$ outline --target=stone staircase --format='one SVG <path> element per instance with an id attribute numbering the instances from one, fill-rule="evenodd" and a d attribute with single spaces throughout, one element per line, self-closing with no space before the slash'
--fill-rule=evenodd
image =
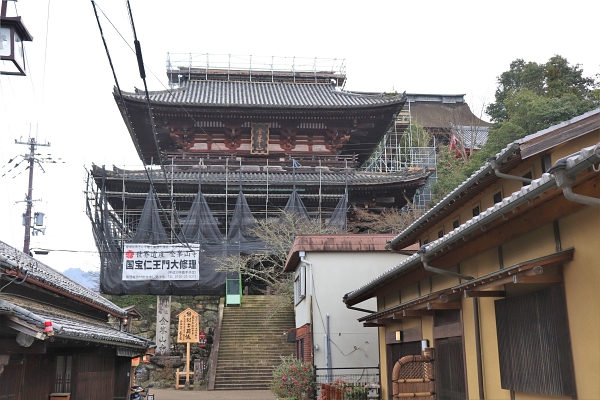
<path id="1" fill-rule="evenodd" d="M 242 300 L 242 305 L 225 307 L 223 315 L 214 390 L 259 390 L 268 389 L 272 380 L 272 369 L 281 362 L 280 356 L 294 355 L 294 343 L 287 343 L 283 332 L 293 328 L 295 324 L 293 308 L 282 310 L 269 317 L 276 301 L 276 296 L 244 296 Z"/>

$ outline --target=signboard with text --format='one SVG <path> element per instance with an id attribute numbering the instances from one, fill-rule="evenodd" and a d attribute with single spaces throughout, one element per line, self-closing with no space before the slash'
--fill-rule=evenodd
<path id="1" fill-rule="evenodd" d="M 193 309 L 188 308 L 178 315 L 179 319 L 178 328 L 177 343 L 194 343 L 199 342 L 199 314 L 192 310 Z"/>
<path id="2" fill-rule="evenodd" d="M 199 244 L 165 244 L 157 245 L 128 243 L 124 247 L 123 270 L 122 280 L 127 281 L 166 280 L 199 280 Z"/>

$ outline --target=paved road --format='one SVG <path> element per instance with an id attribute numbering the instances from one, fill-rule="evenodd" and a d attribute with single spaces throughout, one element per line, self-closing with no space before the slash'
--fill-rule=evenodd
<path id="1" fill-rule="evenodd" d="M 159 389 L 151 388 L 149 393 L 155 395 L 155 400 L 275 400 L 276 398 L 271 391 L 247 390 L 231 390 L 199 391 L 191 390 Z"/>

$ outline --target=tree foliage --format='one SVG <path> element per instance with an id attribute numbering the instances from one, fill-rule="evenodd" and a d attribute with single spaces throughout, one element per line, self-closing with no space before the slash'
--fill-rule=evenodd
<path id="1" fill-rule="evenodd" d="M 492 157 L 510 143 L 514 141 L 584 113 L 600 106 L 600 82 L 590 77 L 584 77 L 583 72 L 579 65 L 572 65 L 564 58 L 556 54 L 545 63 L 526 62 L 522 59 L 517 59 L 510 64 L 510 69 L 502 73 L 497 80 L 498 85 L 495 94 L 495 101 L 486 107 L 486 112 L 495 124 L 490 128 L 487 142 L 480 151 L 471 156 L 470 160 L 456 157 L 455 152 L 447 148 L 440 150 L 438 157 L 438 181 L 432 186 L 434 202 L 440 200 Z"/>
<path id="2" fill-rule="evenodd" d="M 282 213 L 281 218 L 277 220 L 258 220 L 255 228 L 250 230 L 249 235 L 257 238 L 268 246 L 269 251 L 244 255 L 236 255 L 214 258 L 218 266 L 218 270 L 230 272 L 238 272 L 248 281 L 260 282 L 273 290 L 275 294 L 281 296 L 282 301 L 272 311 L 274 315 L 280 308 L 292 305 L 293 297 L 293 277 L 288 273 L 284 272 L 285 263 L 296 236 L 302 234 L 324 234 L 343 233 L 339 228 L 329 227 L 316 220 L 307 221 L 293 213 Z"/>
<path id="3" fill-rule="evenodd" d="M 379 214 L 369 210 L 358 208 L 354 208 L 354 217 L 353 221 L 349 222 L 348 227 L 349 231 L 356 233 L 376 233 L 380 234 L 391 233 L 398 233 L 405 229 L 419 217 L 424 214 L 425 210 L 417 209 L 413 208 L 411 202 L 407 200 L 407 205 L 400 210 L 392 208 L 383 210 Z"/>
<path id="4" fill-rule="evenodd" d="M 583 71 L 579 65 L 570 65 L 566 59 L 559 55 L 555 55 L 545 63 L 526 62 L 522 59 L 517 59 L 510 64 L 510 69 L 502 73 L 497 80 L 498 85 L 495 94 L 495 101 L 487 106 L 486 112 L 494 122 L 500 122 L 512 120 L 517 110 L 523 116 L 536 117 L 541 114 L 549 126 L 560 121 L 565 115 L 574 116 L 564 112 L 559 112 L 553 115 L 548 115 L 550 106 L 569 110 L 580 114 L 598 106 L 598 85 L 594 78 L 583 76 Z"/>

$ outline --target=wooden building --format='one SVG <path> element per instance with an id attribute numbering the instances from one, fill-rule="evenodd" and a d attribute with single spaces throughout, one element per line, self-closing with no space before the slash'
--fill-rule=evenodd
<path id="1" fill-rule="evenodd" d="M 96 186 L 106 188 L 108 202 L 119 220 L 126 209 L 133 219 L 136 211 L 141 209 L 150 186 L 149 175 L 165 209 L 185 214 L 197 192 L 200 180 L 203 192 L 224 233 L 238 190 L 241 185 L 253 214 L 264 218 L 276 214 L 284 207 L 294 187 L 313 217 L 325 219 L 329 217 L 348 188 L 349 203 L 361 207 L 401 207 L 425 181 L 428 173 L 426 169 L 405 169 L 392 174 L 361 172 L 354 169 L 367 160 L 403 106 L 406 98 L 402 95 L 359 93 L 341 90 L 347 76 L 333 72 L 254 71 L 250 70 L 192 69 L 181 68 L 167 70 L 170 81 L 178 87 L 164 91 L 150 92 L 148 102 L 143 91 L 114 93 L 115 99 L 141 159 L 153 169 L 148 175 L 145 170 L 132 171 L 94 166 L 90 172 Z"/>
<path id="2" fill-rule="evenodd" d="M 130 316 L 127 311 L 118 307 L 98 294 L 78 284 L 51 268 L 0 241 L 0 399 L 12 400 L 49 399 L 52 393 L 63 393 L 61 399 L 82 400 L 123 400 L 128 398 L 133 357 L 142 356 L 152 351 L 153 343 L 147 339 L 127 333 L 126 328 Z M 119 322 L 111 326 L 108 321 L 110 317 Z"/>
<path id="3" fill-rule="evenodd" d="M 342 89 L 347 76 L 334 72 L 266 71 L 183 68 L 167 70 L 173 88 L 156 92 L 114 92 L 114 97 L 140 157 L 146 167 L 142 171 L 93 166 L 89 172 L 88 212 L 101 253 L 103 266 L 112 270 L 103 276 L 121 277 L 119 256 L 115 254 L 136 235 L 148 194 L 153 192 L 156 198 L 156 217 L 171 242 L 183 241 L 180 227 L 196 216 L 190 211 L 200 192 L 209 210 L 206 223 L 216 223 L 212 242 L 231 243 L 231 228 L 238 200 L 242 198 L 248 219 L 277 219 L 288 204 L 293 200 L 306 216 L 326 224 L 335 218 L 336 226 L 344 229 L 349 206 L 379 209 L 403 206 L 425 182 L 430 171 L 426 168 L 405 168 L 392 174 L 361 171 L 357 169 L 372 153 L 404 105 L 405 96 L 395 94 L 350 92 Z M 194 287 L 192 294 L 220 294 L 224 286 L 215 287 L 212 293 L 209 286 L 191 281 L 180 285 Z M 137 289 L 139 293 L 172 294 L 172 287 L 151 288 L 146 285 Z M 124 289 L 115 289 L 121 282 L 104 285 L 101 278 L 101 288 L 112 294 L 123 294 Z"/>
<path id="4" fill-rule="evenodd" d="M 418 241 L 422 250 L 344 296 L 345 305 L 352 307 L 367 299 L 377 298 L 377 312 L 358 318 L 364 325 L 378 329 L 384 399 L 400 398 L 402 394 L 419 394 L 418 398 L 459 399 L 531 399 L 600 398 L 600 327 L 597 316 L 600 312 L 597 236 L 600 219 L 600 108 L 512 143 L 389 243 L 388 249 L 398 250 Z"/>

